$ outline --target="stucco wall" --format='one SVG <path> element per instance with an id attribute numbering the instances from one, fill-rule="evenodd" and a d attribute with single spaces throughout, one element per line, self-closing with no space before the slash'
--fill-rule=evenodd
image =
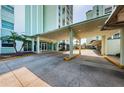
<path id="1" fill-rule="evenodd" d="M 107 42 L 108 46 L 107 44 L 108 48 L 107 49 L 107 54 L 110 55 L 117 55 L 115 54 L 120 53 L 120 39 L 111 39 L 113 40 L 108 40 Z"/>
<path id="2" fill-rule="evenodd" d="M 57 19 L 58 21 L 57 14 L 57 6 L 55 5 L 45 5 L 44 8 L 44 14 L 43 12 L 44 16 L 44 32 L 47 32 L 53 30 L 57 28 Z"/>

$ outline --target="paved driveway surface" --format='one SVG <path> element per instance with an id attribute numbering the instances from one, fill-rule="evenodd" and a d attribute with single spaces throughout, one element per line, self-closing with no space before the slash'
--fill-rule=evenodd
<path id="1" fill-rule="evenodd" d="M 103 58 L 95 54 L 96 53 L 92 54 L 93 52 L 93 51 L 82 51 L 82 55 L 68 62 L 64 62 L 62 58 L 66 56 L 66 54 L 58 53 L 51 53 L 45 54 L 33 55 L 28 57 L 20 58 L 8 61 L 0 62 L 0 75 L 4 74 L 10 71 L 23 67 L 25 67 L 40 78 L 41 79 L 43 80 L 51 86 L 64 87 L 79 87 L 77 86 L 86 87 L 112 87 L 117 86 L 115 87 L 122 86 L 123 88 L 124 84 L 124 70 L 122 70 L 116 67 Z M 88 53 L 91 52 L 92 52 L 92 53 Z M 91 54 L 93 55 L 88 55 Z"/>

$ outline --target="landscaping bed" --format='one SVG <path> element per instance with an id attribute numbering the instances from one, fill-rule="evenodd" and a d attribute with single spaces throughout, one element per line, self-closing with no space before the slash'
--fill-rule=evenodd
<path id="1" fill-rule="evenodd" d="M 9 58 L 15 57 L 28 56 L 36 53 L 30 52 L 17 52 L 19 53 L 15 53 L 5 54 L 1 54 L 0 56 L 0 60 L 6 59 Z"/>

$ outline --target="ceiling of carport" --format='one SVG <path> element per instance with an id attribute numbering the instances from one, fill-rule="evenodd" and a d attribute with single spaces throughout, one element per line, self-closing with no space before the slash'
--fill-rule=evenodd
<path id="1" fill-rule="evenodd" d="M 105 35 L 110 36 L 118 32 L 117 30 L 100 31 L 101 27 L 102 27 L 109 16 L 110 15 L 106 15 L 104 16 L 103 16 L 96 18 L 88 20 L 73 24 L 68 26 L 62 27 L 62 28 L 51 31 L 41 34 L 36 35 L 36 36 L 40 36 L 42 38 L 46 38 L 50 40 L 56 41 L 65 40 L 69 39 L 69 31 L 72 29 L 75 35 L 73 36 L 78 39 L 80 38 L 84 38 L 91 37 L 99 35 Z"/>

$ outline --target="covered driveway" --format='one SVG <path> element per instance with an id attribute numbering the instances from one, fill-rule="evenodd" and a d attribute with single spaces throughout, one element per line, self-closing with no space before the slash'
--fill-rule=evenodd
<path id="1" fill-rule="evenodd" d="M 37 53 L 40 53 L 40 47 L 39 49 L 40 42 L 38 41 L 43 40 L 51 42 L 59 42 L 59 41 L 64 40 L 69 40 L 69 46 L 70 52 L 69 57 L 73 57 L 73 42 L 74 38 L 79 40 L 79 55 L 81 52 L 81 38 L 84 38 L 96 36 L 102 36 L 102 44 L 101 53 L 102 55 L 106 55 L 107 51 L 107 38 L 119 32 L 119 29 L 114 30 L 100 31 L 106 20 L 108 19 L 109 15 L 106 15 L 96 18 L 80 22 L 80 23 L 73 24 L 68 26 L 62 27 L 62 28 L 47 32 L 42 34 L 38 34 L 34 36 L 32 36 L 36 39 L 37 43 Z M 58 43 L 57 44 L 56 48 L 58 48 Z"/>

